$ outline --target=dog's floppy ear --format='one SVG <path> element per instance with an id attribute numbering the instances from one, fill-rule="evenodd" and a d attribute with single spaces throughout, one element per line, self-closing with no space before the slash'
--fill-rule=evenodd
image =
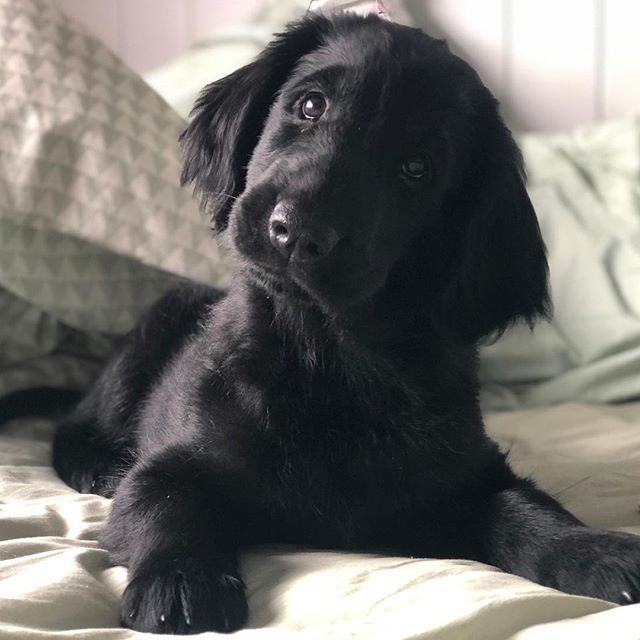
<path id="1" fill-rule="evenodd" d="M 498 336 L 513 323 L 523 320 L 531 326 L 538 317 L 548 317 L 550 310 L 546 253 L 535 212 L 526 190 L 522 156 L 510 133 L 498 113 L 497 102 L 487 91 L 477 114 L 474 148 L 461 182 L 450 196 L 448 211 L 456 231 L 455 247 L 449 264 L 447 284 L 444 293 L 445 322 L 457 337 L 469 342 L 475 342 L 488 336 Z"/>
<path id="2" fill-rule="evenodd" d="M 206 86 L 197 100 L 191 114 L 192 120 L 180 138 L 183 149 L 184 163 L 181 178 L 182 185 L 194 182 L 194 190 L 202 199 L 203 207 L 211 214 L 215 231 L 220 232 L 226 228 L 230 209 L 235 199 L 244 190 L 246 168 L 259 138 L 274 98 L 299 59 L 319 46 L 323 35 L 330 26 L 330 20 L 320 15 L 314 15 L 290 25 L 286 32 L 278 35 L 254 61 L 222 79 Z"/>

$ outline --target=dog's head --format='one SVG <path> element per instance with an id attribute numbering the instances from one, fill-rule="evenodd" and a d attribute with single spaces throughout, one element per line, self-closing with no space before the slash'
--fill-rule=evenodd
<path id="1" fill-rule="evenodd" d="M 205 88 L 194 108 L 193 118 L 182 138 L 185 155 L 183 183 L 193 182 L 212 216 L 216 231 L 227 231 L 249 275 L 275 293 L 298 296 L 335 313 L 375 297 L 388 287 L 400 287 L 404 293 L 429 302 L 435 318 L 460 338 L 472 342 L 521 318 L 529 322 L 547 310 L 547 265 L 537 220 L 524 186 L 521 155 L 498 114 L 496 101 L 467 64 L 449 52 L 445 44 L 418 31 L 374 18 L 340 14 L 334 17 L 314 16 L 295 24 L 275 39 L 255 61 Z"/>

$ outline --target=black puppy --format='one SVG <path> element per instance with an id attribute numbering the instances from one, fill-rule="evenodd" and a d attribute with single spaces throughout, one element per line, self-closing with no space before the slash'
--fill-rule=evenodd
<path id="1" fill-rule="evenodd" d="M 496 102 L 468 65 L 450 53 L 443 42 L 373 17 L 308 17 L 274 40 L 256 61 L 204 89 L 182 140 L 185 152 L 184 183 L 193 182 L 210 211 L 217 231 L 227 230 L 236 252 L 235 280 L 228 294 L 193 284 L 167 294 L 145 317 L 120 352 L 56 436 L 53 461 L 60 476 L 74 488 L 115 497 L 101 540 L 114 563 L 129 566 L 129 579 L 121 609 L 121 624 L 141 631 L 185 633 L 239 629 L 247 619 L 245 588 L 238 571 L 238 551 L 247 544 L 279 542 L 342 549 L 370 549 L 417 556 L 468 558 L 485 562 L 551 587 L 626 604 L 640 599 L 640 537 L 587 528 L 529 481 L 516 477 L 484 430 L 477 399 L 477 341 L 521 319 L 530 323 L 547 311 L 547 265 L 536 217 L 524 188 L 520 154 L 498 114 Z"/>

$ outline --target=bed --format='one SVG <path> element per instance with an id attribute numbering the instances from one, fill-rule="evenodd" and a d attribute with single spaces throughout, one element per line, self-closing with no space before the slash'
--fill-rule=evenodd
<path id="1" fill-rule="evenodd" d="M 637 640 L 640 605 L 621 607 L 599 600 L 567 595 L 473 562 L 458 560 L 426 560 L 282 548 L 253 548 L 242 554 L 241 567 L 248 586 L 251 613 L 248 628 L 234 635 L 250 640 L 300 638 L 507 640 L 615 638 L 619 640 Z M 20 640 L 63 638 L 121 639 L 143 635 L 118 628 L 118 601 L 126 580 L 126 569 L 108 566 L 106 553 L 96 546 L 96 537 L 109 507 L 108 499 L 72 491 L 55 476 L 49 461 L 51 424 L 44 421 L 15 422 L 0 437 L 0 633 L 1 638 Z M 606 407 L 567 403 L 555 407 L 489 414 L 488 430 L 510 453 L 510 459 L 517 470 L 530 475 L 587 523 L 640 534 L 640 403 Z"/>
<path id="2" fill-rule="evenodd" d="M 0 394 L 44 384 L 78 387 L 88 385 L 121 336 L 151 301 L 183 276 L 224 285 L 230 275 L 223 248 L 213 242 L 189 194 L 177 186 L 181 158 L 175 139 L 184 123 L 180 116 L 119 60 L 43 0 L 0 0 L 0 56 L 5 62 L 0 83 Z M 530 176 L 529 186 L 549 249 L 556 314 L 553 321 L 530 331 L 518 327 L 482 351 L 483 398 L 489 431 L 507 452 L 516 471 L 530 476 L 588 524 L 640 534 L 640 196 L 640 120 L 634 117 L 566 134 L 521 137 Z M 640 639 L 640 605 L 621 607 L 603 601 L 563 594 L 474 562 L 390 557 L 277 547 L 248 549 L 241 558 L 252 610 L 248 627 L 235 635 L 240 638 L 316 638 L 525 640 L 565 638 Z M 120 639 L 143 636 L 118 627 L 118 602 L 127 577 L 124 568 L 110 566 L 95 541 L 110 504 L 105 498 L 73 492 L 56 477 L 50 465 L 51 422 L 40 420 L 13 420 L 0 431 L 0 638 L 20 640 L 64 638 Z"/>

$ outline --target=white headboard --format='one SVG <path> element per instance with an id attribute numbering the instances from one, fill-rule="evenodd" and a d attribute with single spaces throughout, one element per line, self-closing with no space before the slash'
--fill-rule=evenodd
<path id="1" fill-rule="evenodd" d="M 520 130 L 559 130 L 640 110 L 640 0 L 400 0 L 412 21 L 434 35 L 446 37 L 451 47 L 474 65 L 502 102 L 505 115 L 513 127 Z M 146 71 L 167 61 L 215 28 L 238 21 L 252 14 L 263 0 L 56 0 L 63 9 L 85 24 L 136 70 Z"/>
<path id="2" fill-rule="evenodd" d="M 446 37 L 451 47 L 473 64 L 501 101 L 510 123 L 518 129 L 549 130 L 567 129 L 575 125 L 611 118 L 633 111 L 640 111 L 640 2 L 633 0 L 406 0 L 405 4 L 416 23 L 433 25 L 432 30 Z"/>

